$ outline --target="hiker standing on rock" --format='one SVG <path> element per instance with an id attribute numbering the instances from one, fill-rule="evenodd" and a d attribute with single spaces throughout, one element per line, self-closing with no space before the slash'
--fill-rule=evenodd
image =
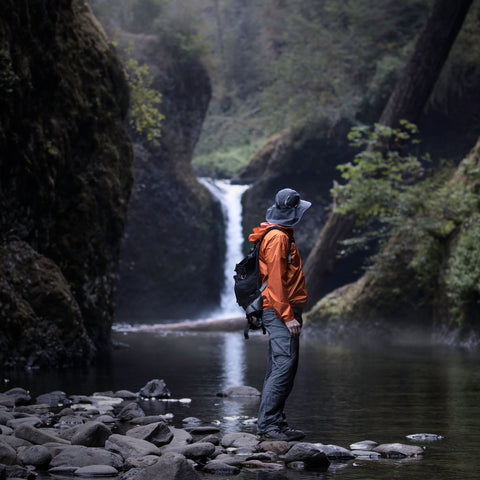
<path id="1" fill-rule="evenodd" d="M 258 435 L 261 440 L 298 440 L 304 437 L 303 432 L 293 429 L 288 426 L 284 412 L 285 403 L 292 389 L 297 369 L 299 356 L 299 340 L 302 324 L 302 310 L 307 302 L 307 293 L 300 255 L 294 242 L 293 227 L 299 222 L 311 203 L 300 199 L 300 195 L 294 190 L 285 187 L 276 194 L 275 203 L 267 210 L 266 219 L 259 227 L 254 228 L 249 237 L 250 243 L 262 240 L 259 252 L 260 283 L 268 282 L 262 293 L 263 303 L 263 324 L 269 335 L 269 355 L 258 418 Z"/>

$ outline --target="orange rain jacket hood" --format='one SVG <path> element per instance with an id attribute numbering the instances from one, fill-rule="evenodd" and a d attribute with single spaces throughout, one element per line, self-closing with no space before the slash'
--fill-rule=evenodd
<path id="1" fill-rule="evenodd" d="M 262 293 L 264 310 L 273 308 L 278 317 L 285 323 L 294 319 L 292 307 L 303 309 L 307 302 L 307 293 L 300 255 L 293 240 L 293 228 L 277 225 L 287 232 L 288 236 L 280 230 L 276 229 L 272 230 L 266 234 L 261 244 L 259 252 L 259 266 L 262 285 L 267 279 L 267 286 Z M 249 241 L 253 243 L 259 241 L 268 229 L 275 225 L 264 221 L 260 226 L 253 229 L 253 233 L 249 235 Z"/>

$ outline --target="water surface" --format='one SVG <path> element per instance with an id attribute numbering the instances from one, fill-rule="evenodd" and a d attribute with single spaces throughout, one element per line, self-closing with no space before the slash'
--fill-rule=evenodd
<path id="1" fill-rule="evenodd" d="M 442 441 L 420 444 L 426 446 L 425 457 L 413 460 L 354 461 L 332 465 L 326 473 L 307 473 L 289 472 L 271 475 L 243 472 L 237 479 L 301 479 L 314 478 L 337 479 L 436 479 L 443 480 L 479 478 L 480 418 L 480 355 L 440 346 L 398 346 L 332 345 L 313 330 L 306 328 L 303 333 L 300 364 L 294 389 L 287 406 L 287 417 L 290 424 L 305 431 L 307 442 L 335 444 L 348 448 L 351 443 L 367 439 L 382 443 L 399 442 L 410 443 L 404 436 L 415 433 L 435 433 L 445 437 Z M 114 332 L 115 339 L 130 346 L 114 351 L 110 357 L 89 368 L 60 371 L 9 372 L 3 387 L 24 386 L 34 395 L 60 389 L 70 394 L 87 394 L 110 390 L 128 389 L 136 392 L 152 378 L 163 378 L 175 399 L 190 398 L 192 403 L 145 402 L 142 406 L 150 413 L 174 413 L 173 424 L 181 428 L 183 418 L 195 416 L 207 423 L 220 423 L 222 431 L 244 431 L 256 433 L 252 420 L 257 415 L 258 399 L 235 401 L 218 397 L 216 393 L 229 386 L 244 384 L 261 389 L 266 361 L 267 341 L 263 335 L 254 333 L 248 341 L 244 340 L 241 332 L 219 333 L 160 333 L 140 331 L 123 332 Z"/>

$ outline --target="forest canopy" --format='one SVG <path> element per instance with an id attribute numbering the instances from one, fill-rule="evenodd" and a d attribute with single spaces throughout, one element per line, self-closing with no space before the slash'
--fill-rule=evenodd
<path id="1" fill-rule="evenodd" d="M 213 96 L 200 140 L 197 146 L 195 163 L 202 173 L 231 177 L 240 170 L 268 137 L 284 128 L 309 123 L 325 117 L 333 119 L 348 118 L 374 123 L 390 94 L 433 4 L 433 0 L 407 0 L 400 2 L 393 0 L 167 0 L 90 0 L 94 10 L 112 34 L 116 29 L 157 36 L 180 55 L 198 57 L 208 67 L 212 83 Z M 474 3 L 430 101 L 447 112 L 456 97 L 480 79 L 480 54 L 479 1 Z"/>

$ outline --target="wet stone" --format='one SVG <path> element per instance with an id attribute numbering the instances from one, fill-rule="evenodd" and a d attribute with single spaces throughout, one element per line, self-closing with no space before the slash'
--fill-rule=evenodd
<path id="1" fill-rule="evenodd" d="M 203 472 L 218 475 L 236 475 L 240 473 L 240 469 L 236 466 L 229 464 L 217 460 L 213 460 L 208 462 L 203 469 Z"/>
<path id="2" fill-rule="evenodd" d="M 365 440 L 363 441 L 357 442 L 350 445 L 350 449 L 353 450 L 371 450 L 376 447 L 379 443 L 369 440 Z"/>
<path id="3" fill-rule="evenodd" d="M 92 465 L 90 466 L 82 467 L 75 470 L 74 473 L 76 476 L 93 477 L 99 477 L 114 476 L 118 475 L 118 470 L 112 466 L 106 465 Z"/>
<path id="4" fill-rule="evenodd" d="M 379 453 L 384 457 L 389 458 L 402 458 L 415 456 L 424 454 L 424 450 L 422 447 L 402 444 L 400 443 L 391 443 L 389 444 L 384 444 L 377 446 L 372 450 Z"/>

